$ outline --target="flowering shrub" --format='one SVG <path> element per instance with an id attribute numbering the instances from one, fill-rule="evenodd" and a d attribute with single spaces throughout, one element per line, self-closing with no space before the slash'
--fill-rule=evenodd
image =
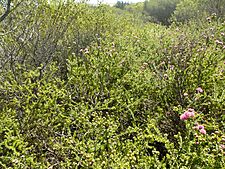
<path id="1" fill-rule="evenodd" d="M 86 4 L 74 4 L 70 2 L 55 4 L 40 2 L 36 4 L 32 1 L 26 1 L 0 25 L 0 114 L 0 168 L 131 168 L 223 168 L 225 164 L 224 156 L 225 152 L 225 128 L 224 124 L 225 96 L 224 90 L 225 84 L 224 46 L 224 24 L 219 20 L 200 24 L 193 22 L 185 25 L 166 27 L 150 23 L 144 23 L 133 15 L 105 5 L 91 7 Z"/>
<path id="2" fill-rule="evenodd" d="M 180 117 L 181 120 L 186 120 L 190 118 L 195 116 L 195 114 L 194 109 L 189 108 L 188 110 L 183 113 Z"/>

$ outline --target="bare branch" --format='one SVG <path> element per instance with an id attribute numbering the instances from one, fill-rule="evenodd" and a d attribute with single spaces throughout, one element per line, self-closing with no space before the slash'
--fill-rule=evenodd
<path id="1" fill-rule="evenodd" d="M 1 22 L 9 15 L 10 11 L 11 0 L 8 0 L 7 3 L 7 7 L 5 12 L 0 18 L 0 22 Z"/>
<path id="2" fill-rule="evenodd" d="M 11 9 L 11 0 L 8 0 L 7 3 L 7 7 L 5 12 L 0 18 L 0 22 L 1 22 L 13 11 L 25 0 L 22 0 L 18 3 L 17 3 L 15 7 Z"/>

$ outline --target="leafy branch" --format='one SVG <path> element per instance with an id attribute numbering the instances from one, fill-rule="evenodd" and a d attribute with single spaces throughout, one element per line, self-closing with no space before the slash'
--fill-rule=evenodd
<path id="1" fill-rule="evenodd" d="M 6 12 L 5 10 L 4 15 L 3 13 L 0 17 L 0 22 L 1 22 L 13 11 L 24 1 L 20 1 L 12 10 L 11 7 L 11 0 L 7 0 Z"/>

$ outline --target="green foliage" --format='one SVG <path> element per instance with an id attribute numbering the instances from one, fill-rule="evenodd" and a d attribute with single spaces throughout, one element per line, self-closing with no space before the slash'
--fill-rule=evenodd
<path id="1" fill-rule="evenodd" d="M 225 28 L 223 22 L 213 14 L 209 16 L 211 22 L 196 22 L 192 20 L 185 24 L 178 26 L 174 24 L 168 27 L 150 23 L 145 23 L 132 13 L 113 8 L 106 5 L 90 6 L 86 4 L 69 2 L 49 3 L 45 1 L 38 1 L 38 5 L 31 1 L 25 1 L 0 24 L 0 80 L 0 168 L 222 168 L 225 164 L 224 157 L 225 139 L 224 112 L 225 108 L 224 81 L 224 58 Z M 195 110 L 194 117 L 182 121 L 181 115 L 191 108 Z M 197 125 L 203 125 L 206 133 L 200 131 Z M 140 9 L 139 5 L 133 7 Z"/>
<path id="2" fill-rule="evenodd" d="M 178 3 L 175 11 L 173 16 L 174 20 L 178 21 L 179 22 L 186 22 L 190 20 L 191 19 L 200 19 L 202 16 L 202 12 L 200 15 L 200 12 L 198 8 L 199 4 L 199 1 L 185 0 L 181 0 L 180 3 Z"/>
<path id="3" fill-rule="evenodd" d="M 177 5 L 176 9 L 173 16 L 173 20 L 180 22 L 186 22 L 190 20 L 195 20 L 199 22 L 200 21 L 203 19 L 206 19 L 206 17 L 214 14 L 220 17 L 224 17 L 224 13 L 225 1 L 223 0 L 214 1 L 212 0 L 180 0 L 180 1 Z M 211 21 L 209 20 L 208 20 L 209 22 Z"/>
<path id="4" fill-rule="evenodd" d="M 200 8 L 199 10 L 206 11 L 208 15 L 210 15 L 214 14 L 214 13 L 220 17 L 224 17 L 225 11 L 224 12 L 225 8 L 225 0 L 219 0 L 215 1 L 211 0 L 199 0 Z"/>
<path id="5" fill-rule="evenodd" d="M 156 22 L 159 22 L 165 25 L 168 25 L 169 23 L 169 19 L 175 10 L 176 8 L 176 4 L 180 1 L 178 0 L 149 0 L 144 2 L 144 11 L 149 15 L 155 18 Z"/>

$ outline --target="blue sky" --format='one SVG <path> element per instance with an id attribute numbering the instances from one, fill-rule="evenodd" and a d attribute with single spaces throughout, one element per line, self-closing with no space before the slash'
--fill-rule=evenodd
<path id="1" fill-rule="evenodd" d="M 114 4 L 118 1 L 116 0 L 87 0 L 90 2 L 88 3 L 94 4 L 98 4 L 96 3 L 101 2 L 113 5 Z M 142 2 L 145 0 L 120 0 L 124 2 L 134 3 L 138 2 Z"/>

